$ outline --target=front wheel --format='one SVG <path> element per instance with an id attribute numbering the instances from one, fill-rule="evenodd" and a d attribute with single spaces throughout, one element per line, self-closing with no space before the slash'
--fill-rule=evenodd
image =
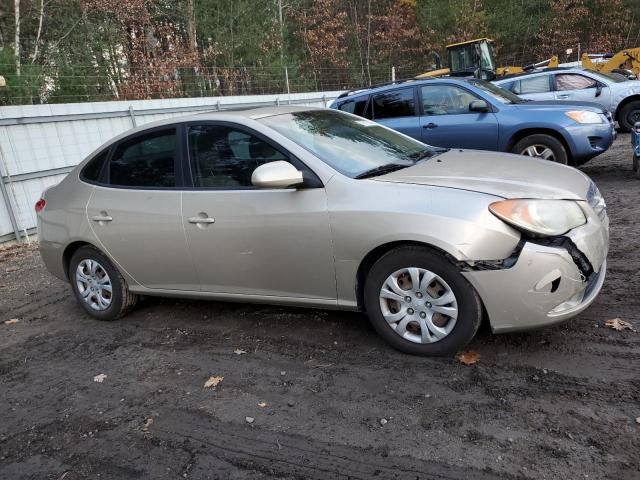
<path id="1" fill-rule="evenodd" d="M 539 158 L 552 161 L 563 164 L 568 164 L 568 156 L 565 148 L 561 141 L 550 135 L 544 134 L 533 134 L 522 139 L 515 144 L 512 149 L 512 153 Z"/>
<path id="2" fill-rule="evenodd" d="M 72 256 L 69 266 L 69 278 L 76 298 L 80 305 L 88 314 L 97 319 L 108 321 L 117 319 L 126 314 L 137 302 L 137 296 L 130 293 L 126 281 L 105 255 L 95 248 L 90 246 L 86 246 L 78 249 Z"/>
<path id="3" fill-rule="evenodd" d="M 620 112 L 618 116 L 618 123 L 621 131 L 626 133 L 630 132 L 636 122 L 640 122 L 640 101 L 632 101 L 625 105 Z"/>
<path id="4" fill-rule="evenodd" d="M 474 289 L 455 267 L 443 256 L 423 247 L 401 247 L 388 252 L 375 263 L 368 273 L 365 284 L 364 300 L 369 319 L 380 336 L 393 347 L 405 353 L 424 356 L 452 354 L 464 347 L 475 335 L 482 319 L 482 309 L 480 300 Z"/>

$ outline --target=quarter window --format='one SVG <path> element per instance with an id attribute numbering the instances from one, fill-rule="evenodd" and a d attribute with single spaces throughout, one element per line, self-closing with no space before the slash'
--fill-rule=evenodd
<path id="1" fill-rule="evenodd" d="M 338 108 L 339 110 L 354 114 L 360 116 L 365 116 L 365 110 L 367 103 L 368 97 L 364 97 L 366 98 L 350 100 L 339 105 Z"/>
<path id="2" fill-rule="evenodd" d="M 106 150 L 99 154 L 87 163 L 87 164 L 83 169 L 81 173 L 81 177 L 85 180 L 92 181 L 98 181 L 100 177 L 103 167 L 108 155 L 109 149 L 107 148 Z"/>
<path id="3" fill-rule="evenodd" d="M 594 88 L 596 87 L 598 82 L 595 80 L 585 76 L 576 74 L 557 74 L 555 80 L 556 90 L 561 91 Z"/>
<path id="4" fill-rule="evenodd" d="M 118 145 L 109 164 L 109 183 L 115 186 L 169 188 L 176 186 L 175 164 L 176 152 L 176 129 L 167 129 L 149 133 L 140 137 L 125 141 Z"/>
<path id="5" fill-rule="evenodd" d="M 458 87 L 447 85 L 428 85 L 421 88 L 421 92 L 424 115 L 440 115 L 470 113 L 469 104 L 473 101 L 479 98 L 466 90 Z"/>
<path id="6" fill-rule="evenodd" d="M 409 88 L 395 91 L 379 95 L 373 96 L 373 114 L 375 119 L 379 119 L 415 116 L 415 107 L 414 92 L 413 88 Z"/>
<path id="7" fill-rule="evenodd" d="M 251 176 L 254 170 L 260 165 L 275 161 L 289 161 L 288 157 L 268 143 L 251 134 L 244 131 L 224 126 L 213 125 L 191 126 L 188 133 L 188 143 L 194 186 L 209 188 L 245 188 L 252 187 Z"/>

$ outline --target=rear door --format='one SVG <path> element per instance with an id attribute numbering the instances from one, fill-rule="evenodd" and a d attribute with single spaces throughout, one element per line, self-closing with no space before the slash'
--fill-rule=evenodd
<path id="1" fill-rule="evenodd" d="M 514 81 L 510 89 L 515 94 L 523 98 L 536 101 L 553 100 L 555 99 L 552 84 L 553 76 L 549 74 L 542 74 L 533 76 L 522 77 Z"/>
<path id="2" fill-rule="evenodd" d="M 316 176 L 300 162 L 278 146 L 261 135 L 234 123 L 213 123 L 189 125 L 187 132 L 187 148 L 193 186 L 183 192 L 183 228 L 202 283 L 201 288 L 205 292 L 277 297 L 281 300 L 288 298 L 303 298 L 336 301 L 335 272 L 331 234 L 325 189 L 318 178 L 315 188 L 285 189 L 255 188 L 251 182 L 252 172 L 260 165 L 275 161 L 288 161 L 305 173 L 305 179 Z"/>
<path id="3" fill-rule="evenodd" d="M 469 104 L 475 100 L 483 100 L 468 90 L 458 86 L 443 84 L 427 84 L 420 87 L 420 94 L 422 114 L 420 118 L 421 132 L 421 140 L 427 144 L 450 148 L 454 147 L 487 150 L 496 150 L 498 146 L 498 122 L 495 114 L 491 112 L 473 112 L 469 110 Z"/>
<path id="4" fill-rule="evenodd" d="M 389 91 L 375 95 L 372 95 L 370 105 L 372 119 L 377 122 L 419 140 L 421 139 L 420 121 L 418 115 L 416 92 L 414 87 L 405 87 L 395 90 Z"/>
<path id="5" fill-rule="evenodd" d="M 88 221 L 103 250 L 125 271 L 140 284 L 151 289 L 184 290 L 199 290 L 199 284 L 190 255 L 187 250 L 182 224 L 179 184 L 182 176 L 179 158 L 179 127 L 161 127 L 128 138 L 115 145 L 95 187 L 87 207 Z"/>

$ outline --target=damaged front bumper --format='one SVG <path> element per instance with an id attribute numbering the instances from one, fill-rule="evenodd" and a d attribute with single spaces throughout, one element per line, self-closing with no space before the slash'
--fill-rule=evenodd
<path id="1" fill-rule="evenodd" d="M 586 224 L 569 232 L 565 236 L 547 240 L 533 239 L 524 241 L 516 261 L 510 267 L 484 270 L 479 269 L 463 272 L 480 296 L 488 314 L 492 330 L 497 333 L 537 328 L 561 322 L 581 313 L 594 301 L 602 287 L 606 272 L 606 258 L 608 246 L 608 219 L 605 212 L 591 217 Z"/>

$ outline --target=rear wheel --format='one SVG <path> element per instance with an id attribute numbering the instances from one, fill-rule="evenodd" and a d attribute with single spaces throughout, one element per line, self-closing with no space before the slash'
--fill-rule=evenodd
<path id="1" fill-rule="evenodd" d="M 393 347 L 403 352 L 416 355 L 444 355 L 453 353 L 465 346 L 474 336 L 481 322 L 482 309 L 479 297 L 473 288 L 454 266 L 441 255 L 423 247 L 402 247 L 393 250 L 383 256 L 373 266 L 366 277 L 364 297 L 366 310 L 372 324 L 381 337 Z"/>
<path id="2" fill-rule="evenodd" d="M 90 246 L 85 246 L 77 250 L 72 256 L 69 266 L 69 276 L 74 294 L 80 305 L 88 314 L 97 319 L 108 321 L 117 319 L 124 315 L 137 304 L 137 296 L 130 293 L 125 280 L 105 255 L 95 248 Z"/>
<path id="3" fill-rule="evenodd" d="M 632 101 L 625 105 L 621 110 L 618 116 L 618 123 L 621 131 L 626 132 L 630 132 L 636 122 L 640 122 L 640 101 Z"/>
<path id="4" fill-rule="evenodd" d="M 525 137 L 516 143 L 512 149 L 512 153 L 539 158 L 552 161 L 563 164 L 568 164 L 568 156 L 564 145 L 557 139 L 551 135 L 543 134 L 534 134 Z"/>

